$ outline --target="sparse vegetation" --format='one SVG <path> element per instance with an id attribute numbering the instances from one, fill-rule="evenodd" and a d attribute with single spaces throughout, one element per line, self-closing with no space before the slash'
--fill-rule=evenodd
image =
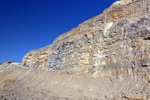
<path id="1" fill-rule="evenodd" d="M 94 16 L 90 17 L 92 18 L 96 17 Z"/>
<path id="2" fill-rule="evenodd" d="M 10 64 L 14 62 L 15 61 L 9 61 L 6 63 Z"/>

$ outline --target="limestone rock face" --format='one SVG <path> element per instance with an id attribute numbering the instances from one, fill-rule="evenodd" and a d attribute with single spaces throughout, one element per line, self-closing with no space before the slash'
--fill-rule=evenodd
<path id="1" fill-rule="evenodd" d="M 0 99 L 11 98 L 15 100 L 17 95 L 20 100 L 35 99 L 43 100 L 43 98 L 47 100 L 51 100 L 55 99 L 60 100 L 125 100 L 150 100 L 150 33 L 150 0 L 122 0 L 116 2 L 109 8 L 105 10 L 102 14 L 88 20 L 81 24 L 76 28 L 60 36 L 50 45 L 46 47 L 37 50 L 33 50 L 27 53 L 24 57 L 21 64 L 22 66 L 14 64 L 6 64 L 6 67 L 4 64 L 0 65 Z M 36 70 L 41 69 L 43 70 Z M 47 70 L 49 71 L 42 71 Z M 51 73 L 56 72 L 58 73 Z"/>
<path id="2" fill-rule="evenodd" d="M 131 68 L 131 70 L 134 68 L 146 68 L 150 67 L 150 13 L 149 15 L 150 1 L 148 0 L 122 0 L 116 2 L 109 8 L 105 10 L 102 14 L 88 20 L 81 24 L 76 28 L 58 37 L 50 46 L 37 50 L 33 50 L 26 54 L 22 61 L 22 65 L 53 71 L 59 71 L 67 73 L 85 73 L 99 71 L 105 68 Z"/>
<path id="3" fill-rule="evenodd" d="M 37 50 L 33 50 L 27 53 L 24 57 L 22 61 L 21 65 L 29 67 L 31 67 L 39 69 L 45 69 L 45 67 L 47 64 L 48 57 L 49 55 L 49 51 L 50 45 L 45 47 L 44 47 Z"/>

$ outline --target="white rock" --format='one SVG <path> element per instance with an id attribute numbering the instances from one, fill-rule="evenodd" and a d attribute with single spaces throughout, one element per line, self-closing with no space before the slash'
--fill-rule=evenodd
<path id="1" fill-rule="evenodd" d="M 11 65 L 19 65 L 21 63 L 19 63 L 14 62 L 14 63 L 9 64 Z"/>
<path id="2" fill-rule="evenodd" d="M 105 27 L 104 28 L 104 36 L 106 34 L 108 29 L 112 27 L 113 23 L 114 22 L 109 22 L 111 23 L 106 23 Z"/>

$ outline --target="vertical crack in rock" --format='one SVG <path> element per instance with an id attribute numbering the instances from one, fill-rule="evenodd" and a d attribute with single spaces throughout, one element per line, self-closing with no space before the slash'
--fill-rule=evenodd
<path id="1" fill-rule="evenodd" d="M 91 33 L 93 38 L 92 45 L 92 47 L 89 58 L 89 71 L 92 72 L 93 68 L 93 58 L 95 46 L 96 41 L 94 33 L 93 32 Z"/>

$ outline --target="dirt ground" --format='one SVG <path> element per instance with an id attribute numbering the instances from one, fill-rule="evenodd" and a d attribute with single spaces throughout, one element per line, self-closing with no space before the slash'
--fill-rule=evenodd
<path id="1" fill-rule="evenodd" d="M 129 79 L 128 81 L 124 80 L 120 80 L 119 78 L 110 78 L 109 76 L 101 77 L 96 73 L 90 74 L 79 75 L 73 74 L 65 74 L 54 72 L 44 71 L 36 69 L 30 69 L 15 65 L 11 65 L 7 67 L 7 68 L 0 72 L 0 100 L 132 100 L 132 98 L 129 99 L 125 94 L 128 93 L 128 95 L 133 95 L 136 90 L 134 91 L 133 92 L 136 82 L 132 81 Z M 136 92 L 135 94 L 135 98 L 140 98 L 140 95 L 136 96 Z M 141 96 L 143 96 L 142 93 Z M 136 99 L 139 100 L 141 99 Z"/>

